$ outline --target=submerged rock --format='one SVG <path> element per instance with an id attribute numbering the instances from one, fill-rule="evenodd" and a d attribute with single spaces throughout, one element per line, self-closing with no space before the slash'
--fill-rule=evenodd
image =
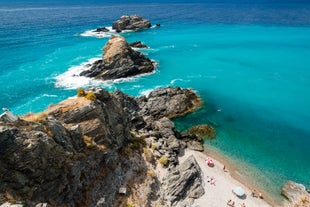
<path id="1" fill-rule="evenodd" d="M 118 20 L 113 23 L 112 28 L 113 29 L 114 29 L 118 32 L 120 32 L 124 30 L 132 30 L 150 28 L 151 26 L 151 24 L 149 20 L 145 19 L 138 15 L 124 15 Z"/>
<path id="2" fill-rule="evenodd" d="M 141 52 L 136 51 L 131 48 L 127 42 L 124 37 L 118 36 L 112 36 L 103 49 L 104 50 L 102 60 L 96 61 L 90 69 L 81 73 L 81 76 L 93 77 L 98 79 L 107 80 L 130 77 L 146 73 L 152 72 L 155 68 L 155 63 L 150 60 L 150 59 L 145 57 Z"/>
<path id="3" fill-rule="evenodd" d="M 198 125 L 196 126 L 192 126 L 189 131 L 191 134 L 195 134 L 204 138 L 208 138 L 211 139 L 216 137 L 216 132 L 214 128 L 212 126 L 208 125 Z"/>

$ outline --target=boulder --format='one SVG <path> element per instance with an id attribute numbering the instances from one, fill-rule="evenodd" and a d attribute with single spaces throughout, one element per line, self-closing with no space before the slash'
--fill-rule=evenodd
<path id="1" fill-rule="evenodd" d="M 185 161 L 170 172 L 167 175 L 164 179 L 163 193 L 163 197 L 167 199 L 168 203 L 172 206 L 182 206 L 181 203 L 183 202 L 187 202 L 190 200 L 196 199 L 204 195 L 203 181 L 202 180 L 201 170 L 194 156 L 191 156 L 185 160 Z"/>
<path id="2" fill-rule="evenodd" d="M 310 195 L 305 186 L 301 184 L 292 181 L 288 181 L 282 188 L 281 193 L 281 195 L 285 197 L 288 201 L 289 203 L 285 205 L 287 206 L 298 207 L 303 207 L 310 206 Z"/>
<path id="3" fill-rule="evenodd" d="M 134 42 L 129 44 L 131 47 L 136 48 L 148 48 L 148 46 L 144 44 L 140 41 L 136 41 Z"/>
<path id="4" fill-rule="evenodd" d="M 192 141 L 189 141 L 185 144 L 187 144 L 187 148 L 193 150 L 202 152 L 204 151 L 204 147 L 202 143 L 194 140 L 190 140 Z"/>
<path id="5" fill-rule="evenodd" d="M 129 77 L 152 72 L 155 68 L 155 64 L 148 58 L 147 58 L 140 52 L 136 51 L 131 48 L 127 42 L 124 37 L 118 36 L 112 36 L 106 44 L 103 49 L 104 50 L 102 59 L 95 62 L 89 70 L 84 71 L 79 75 L 83 76 L 92 77 L 99 79 L 106 80 L 110 80 Z"/>
<path id="6" fill-rule="evenodd" d="M 133 30 L 149 28 L 151 27 L 151 24 L 149 20 L 145 19 L 138 15 L 123 15 L 125 16 L 121 16 L 121 18 L 113 23 L 112 28 L 118 32 L 120 32 L 124 30 Z"/>

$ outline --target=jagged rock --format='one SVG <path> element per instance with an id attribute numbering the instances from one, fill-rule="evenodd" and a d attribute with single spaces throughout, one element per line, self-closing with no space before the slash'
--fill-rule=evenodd
<path id="1" fill-rule="evenodd" d="M 148 48 L 148 46 L 144 44 L 140 41 L 137 41 L 129 44 L 130 47 L 139 48 Z"/>
<path id="2" fill-rule="evenodd" d="M 169 162 L 169 168 L 173 169 L 178 163 L 177 155 L 180 147 L 173 124 L 166 116 L 176 111 L 162 111 L 164 115 L 158 114 L 159 119 L 148 119 L 149 115 L 145 108 L 141 108 L 140 101 L 148 102 L 149 97 L 135 98 L 118 91 L 110 93 L 105 90 L 96 88 L 84 91 L 87 93 L 93 93 L 97 99 L 91 101 L 84 97 L 74 97 L 52 106 L 43 112 L 45 118 L 39 119 L 39 115 L 33 115 L 29 117 L 24 117 L 16 122 L 0 123 L 0 203 L 8 201 L 5 195 L 10 194 L 15 199 L 26 205 L 34 206 L 39 203 L 44 202 L 53 206 L 99 206 L 117 207 L 118 203 L 115 196 L 119 188 L 127 183 L 134 183 L 145 182 L 138 175 L 146 175 L 147 167 L 139 151 L 144 145 L 138 143 L 138 150 L 129 149 L 135 139 L 140 141 L 147 137 L 151 146 L 153 142 L 159 146 L 154 149 L 154 156 L 159 158 L 165 155 Z M 153 193 L 154 189 L 159 193 L 158 182 L 154 177 L 154 182 L 147 183 L 150 189 L 145 198 L 157 199 L 158 195 Z M 176 99 L 175 94 L 184 94 L 185 89 L 177 89 L 175 93 L 167 93 L 167 97 L 171 94 L 175 104 L 184 101 L 184 98 Z M 195 174 L 196 168 L 194 164 L 189 171 L 179 168 L 180 179 L 187 179 L 183 172 Z M 190 187 L 191 193 L 186 193 L 187 197 L 194 198 L 199 192 L 198 187 Z M 193 109 L 192 105 L 194 100 L 187 100 L 188 108 Z M 186 93 L 192 98 L 198 98 L 190 93 Z M 151 101 L 157 98 L 152 94 Z M 179 196 L 181 192 L 172 195 Z M 168 91 L 176 89 L 167 88 Z M 193 175 L 194 180 L 199 179 Z M 165 97 L 165 102 L 170 98 Z M 34 123 L 33 120 L 40 120 Z M 160 97 L 162 93 L 157 93 Z"/>
<path id="3" fill-rule="evenodd" d="M 118 36 L 112 36 L 103 49 L 104 50 L 102 59 L 95 62 L 89 70 L 83 71 L 80 75 L 82 76 L 93 77 L 98 79 L 107 80 L 123 78 L 129 77 L 152 72 L 155 68 L 155 64 L 148 58 L 147 58 L 141 53 L 132 49 L 126 41 L 124 37 Z"/>
<path id="4" fill-rule="evenodd" d="M 141 113 L 145 116 L 148 116 L 153 119 L 157 119 L 167 116 L 165 117 L 171 118 L 183 115 L 193 110 L 201 105 L 201 101 L 194 91 L 190 89 L 182 89 L 178 87 L 175 88 L 169 87 L 165 88 L 160 88 L 153 91 L 146 97 L 141 97 L 137 100 L 141 109 Z"/>
<path id="5" fill-rule="evenodd" d="M 193 150 L 202 152 L 204 151 L 204 147 L 202 143 L 194 140 L 187 142 L 187 148 Z"/>
<path id="6" fill-rule="evenodd" d="M 118 32 L 120 32 L 124 30 L 132 30 L 150 28 L 151 26 L 151 24 L 149 20 L 145 19 L 138 15 L 123 15 L 125 16 L 121 16 L 121 18 L 113 23 L 112 28 L 113 29 L 114 29 Z"/>
<path id="7" fill-rule="evenodd" d="M 97 30 L 93 30 L 93 32 L 98 32 L 96 33 L 105 32 L 109 32 L 109 29 L 108 29 L 104 27 L 100 28 L 95 29 Z"/>
<path id="8" fill-rule="evenodd" d="M 160 132 L 161 136 L 167 138 L 175 135 L 174 128 L 174 124 L 171 120 L 166 117 L 164 117 L 158 120 L 153 123 L 154 129 L 155 129 Z"/>
<path id="9" fill-rule="evenodd" d="M 309 193 L 304 185 L 292 181 L 288 181 L 282 188 L 281 193 L 289 202 L 289 204 L 285 204 L 288 206 L 289 205 L 293 207 L 303 207 L 310 206 L 310 193 Z"/>
<path id="10" fill-rule="evenodd" d="M 206 192 L 204 192 L 201 170 L 197 162 L 193 156 L 188 157 L 183 163 L 178 166 L 172 171 L 164 178 L 164 188 L 163 197 L 167 199 L 167 201 L 171 203 L 172 206 L 179 205 L 184 201 L 191 199 L 196 199 L 202 196 Z"/>

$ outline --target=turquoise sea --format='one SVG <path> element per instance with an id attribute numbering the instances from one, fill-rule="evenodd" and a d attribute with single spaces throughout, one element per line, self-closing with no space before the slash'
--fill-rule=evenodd
<path id="1" fill-rule="evenodd" d="M 183 132 L 193 125 L 208 123 L 217 129 L 217 138 L 206 143 L 208 148 L 220 152 L 238 167 L 238 171 L 272 196 L 277 197 L 283 184 L 290 179 L 304 184 L 310 189 L 310 14 L 310 4 L 305 1 L 227 1 L 202 1 L 198 2 L 164 1 L 121 2 L 105 1 L 50 1 L 46 0 L 18 1 L 13 2 L 0 0 L 0 107 L 7 107 L 17 114 L 42 111 L 49 106 L 76 94 L 76 88 L 98 86 L 111 90 L 119 89 L 134 96 L 144 94 L 157 87 L 171 86 L 190 87 L 197 91 L 204 101 L 203 108 L 191 114 L 174 120 L 177 128 Z M 140 40 L 150 47 L 141 51 L 159 63 L 155 73 L 140 77 L 109 82 L 104 82 L 73 76 L 78 71 L 85 69 L 85 64 L 102 55 L 102 48 L 111 34 L 93 36 L 89 31 L 103 26 L 108 27 L 123 14 L 139 14 L 148 19 L 154 24 L 160 23 L 161 27 L 135 32 L 121 33 L 130 42 Z"/>

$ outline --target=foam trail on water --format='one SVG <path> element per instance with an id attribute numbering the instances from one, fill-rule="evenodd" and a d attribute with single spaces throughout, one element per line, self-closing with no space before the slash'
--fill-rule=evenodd
<path id="1" fill-rule="evenodd" d="M 99 58 L 93 58 L 86 62 L 85 62 L 78 66 L 74 66 L 70 68 L 69 69 L 68 71 L 55 77 L 56 81 L 55 86 L 59 88 L 74 89 L 80 88 L 82 87 L 97 86 L 102 84 L 102 81 L 94 80 L 94 79 L 83 76 L 79 76 L 80 73 L 91 68 L 91 64 L 92 64 L 96 61 L 101 59 Z"/>
<path id="2" fill-rule="evenodd" d="M 119 37 L 119 33 L 116 32 L 117 31 L 111 28 L 113 27 L 104 27 L 110 31 L 106 32 L 96 32 L 96 29 L 88 30 L 78 35 L 84 37 L 89 37 L 104 38 L 108 38 L 114 35 L 118 35 Z M 128 30 L 124 30 L 121 32 L 120 33 L 125 33 L 132 32 L 134 31 Z"/>
<path id="3" fill-rule="evenodd" d="M 152 73 L 148 73 L 139 75 L 132 77 L 121 78 L 113 80 L 105 80 L 105 81 L 78 75 L 82 72 L 90 69 L 94 62 L 101 59 L 102 58 L 92 58 L 85 62 L 83 63 L 78 66 L 73 66 L 69 68 L 66 72 L 55 77 L 56 81 L 55 86 L 58 88 L 74 89 L 86 87 L 96 87 L 101 86 L 107 88 L 113 88 L 115 83 L 116 84 L 120 84 L 126 82 L 131 82 L 136 81 L 141 77 L 150 75 L 156 72 L 156 70 L 155 69 Z M 155 65 L 156 67 L 156 63 L 154 63 Z"/>

